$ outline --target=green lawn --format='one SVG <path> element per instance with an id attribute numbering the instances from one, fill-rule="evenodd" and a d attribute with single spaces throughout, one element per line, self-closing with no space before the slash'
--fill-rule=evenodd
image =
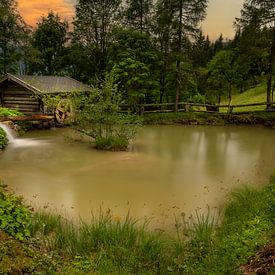
<path id="1" fill-rule="evenodd" d="M 233 94 L 232 99 L 232 105 L 247 104 L 257 103 L 261 103 L 266 102 L 266 83 L 262 82 L 255 87 L 248 90 L 242 93 L 239 93 Z M 266 106 L 253 106 L 249 107 L 246 107 L 234 108 L 233 112 L 241 112 L 250 111 L 265 110 Z M 224 99 L 221 103 L 222 104 L 228 104 L 228 100 Z M 226 111 L 226 107 L 220 110 L 222 111 Z"/>

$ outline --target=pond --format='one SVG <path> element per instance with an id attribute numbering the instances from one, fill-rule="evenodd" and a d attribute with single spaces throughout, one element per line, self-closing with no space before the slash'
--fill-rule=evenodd
<path id="1" fill-rule="evenodd" d="M 111 210 L 116 217 L 124 217 L 129 210 L 131 215 L 139 219 L 149 218 L 152 228 L 166 228 L 174 224 L 174 217 L 183 213 L 190 215 L 197 210 L 204 211 L 209 207 L 213 209 L 218 208 L 225 203 L 231 190 L 238 186 L 246 184 L 260 186 L 266 183 L 270 175 L 274 173 L 275 161 L 275 130 L 258 127 L 231 127 L 181 126 L 145 126 L 128 152 L 108 152 L 95 150 L 90 143 L 72 141 L 69 137 L 77 138 L 70 129 L 59 129 L 32 131 L 27 133 L 16 142 L 10 143 L 8 147 L 0 156 L 0 179 L 18 194 L 22 194 L 27 201 L 36 207 L 49 208 L 73 218 L 80 217 L 86 221 L 101 210 L 106 211 Z"/>

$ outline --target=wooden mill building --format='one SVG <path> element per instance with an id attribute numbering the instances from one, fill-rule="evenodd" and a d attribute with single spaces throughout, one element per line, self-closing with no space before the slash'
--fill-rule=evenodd
<path id="1" fill-rule="evenodd" d="M 39 97 L 39 95 L 48 94 L 64 94 L 73 92 L 78 91 L 91 91 L 91 87 L 69 77 L 47 76 L 14 75 L 8 74 L 1 79 L 0 80 L 0 106 L 20 111 L 24 114 L 28 115 L 43 114 L 45 110 L 42 102 Z"/>

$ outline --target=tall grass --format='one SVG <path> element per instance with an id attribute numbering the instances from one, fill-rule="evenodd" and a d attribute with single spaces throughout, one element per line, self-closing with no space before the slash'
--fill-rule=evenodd
<path id="1" fill-rule="evenodd" d="M 237 274 L 239 266 L 245 263 L 256 252 L 258 248 L 262 247 L 274 238 L 274 226 L 275 194 L 275 178 L 272 178 L 269 186 L 260 191 L 249 188 L 243 188 L 233 192 L 229 203 L 222 213 L 221 221 L 217 224 L 217 217 L 209 210 L 205 213 L 197 212 L 191 217 L 187 218 L 183 215 L 176 218 L 175 236 L 149 231 L 146 224 L 140 225 L 137 220 L 128 215 L 124 218 L 114 217 L 110 211 L 105 212 L 101 211 L 98 216 L 93 216 L 89 223 L 80 220 L 78 223 L 74 223 L 57 215 L 43 212 L 38 212 L 33 215 L 32 235 L 46 250 L 56 252 L 64 259 L 68 259 L 62 267 L 62 271 L 69 274 L 73 274 L 77 271 L 84 273 L 95 272 L 102 274 L 186 274 Z"/>
<path id="2" fill-rule="evenodd" d="M 33 229 L 32 231 L 33 237 L 41 239 L 43 234 L 44 244 L 49 250 L 57 250 L 61 253 L 73 257 L 77 255 L 82 258 L 93 255 L 94 261 L 98 263 L 97 265 L 104 266 L 110 266 L 109 272 L 114 269 L 126 272 L 136 272 L 146 267 L 156 271 L 159 270 L 160 262 L 164 262 L 164 258 L 162 258 L 163 244 L 158 235 L 150 233 L 145 230 L 146 224 L 139 226 L 136 219 L 131 218 L 129 214 L 123 219 L 114 216 L 109 212 L 101 212 L 98 217 L 94 216 L 89 224 L 80 220 L 78 224 L 75 224 L 70 221 L 50 213 L 37 212 L 34 216 Z"/>

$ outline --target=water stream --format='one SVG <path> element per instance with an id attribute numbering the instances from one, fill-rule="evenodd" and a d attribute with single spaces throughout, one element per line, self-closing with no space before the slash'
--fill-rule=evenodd
<path id="1" fill-rule="evenodd" d="M 107 152 L 95 150 L 91 144 L 84 142 L 75 142 L 67 137 L 72 136 L 78 139 L 73 132 L 68 129 L 57 129 L 29 132 L 22 138 L 13 140 L 0 156 L 0 178 L 18 194 L 23 195 L 33 206 L 50 208 L 74 218 L 80 217 L 87 220 L 101 209 L 106 210 L 110 208 L 117 217 L 125 216 L 128 212 L 139 219 L 150 218 L 152 227 L 165 228 L 174 224 L 174 217 L 184 212 L 188 216 L 197 209 L 204 211 L 207 207 L 218 208 L 226 202 L 232 189 L 244 184 L 260 186 L 267 182 L 275 167 L 275 130 L 258 127 L 243 127 L 169 126 L 144 127 L 137 139 L 128 152 Z"/>
<path id="2" fill-rule="evenodd" d="M 15 131 L 7 125 L 3 123 L 0 123 L 0 127 L 5 131 L 8 141 L 10 145 L 8 146 L 17 147 L 26 147 L 31 146 L 31 147 L 40 145 L 43 143 L 45 143 L 45 141 L 29 138 L 19 138 L 16 132 L 17 131 Z"/>
<path id="3" fill-rule="evenodd" d="M 3 123 L 0 123 L 0 128 L 2 128 L 5 132 L 8 140 L 11 144 L 16 138 L 16 134 L 15 133 L 10 127 Z"/>

